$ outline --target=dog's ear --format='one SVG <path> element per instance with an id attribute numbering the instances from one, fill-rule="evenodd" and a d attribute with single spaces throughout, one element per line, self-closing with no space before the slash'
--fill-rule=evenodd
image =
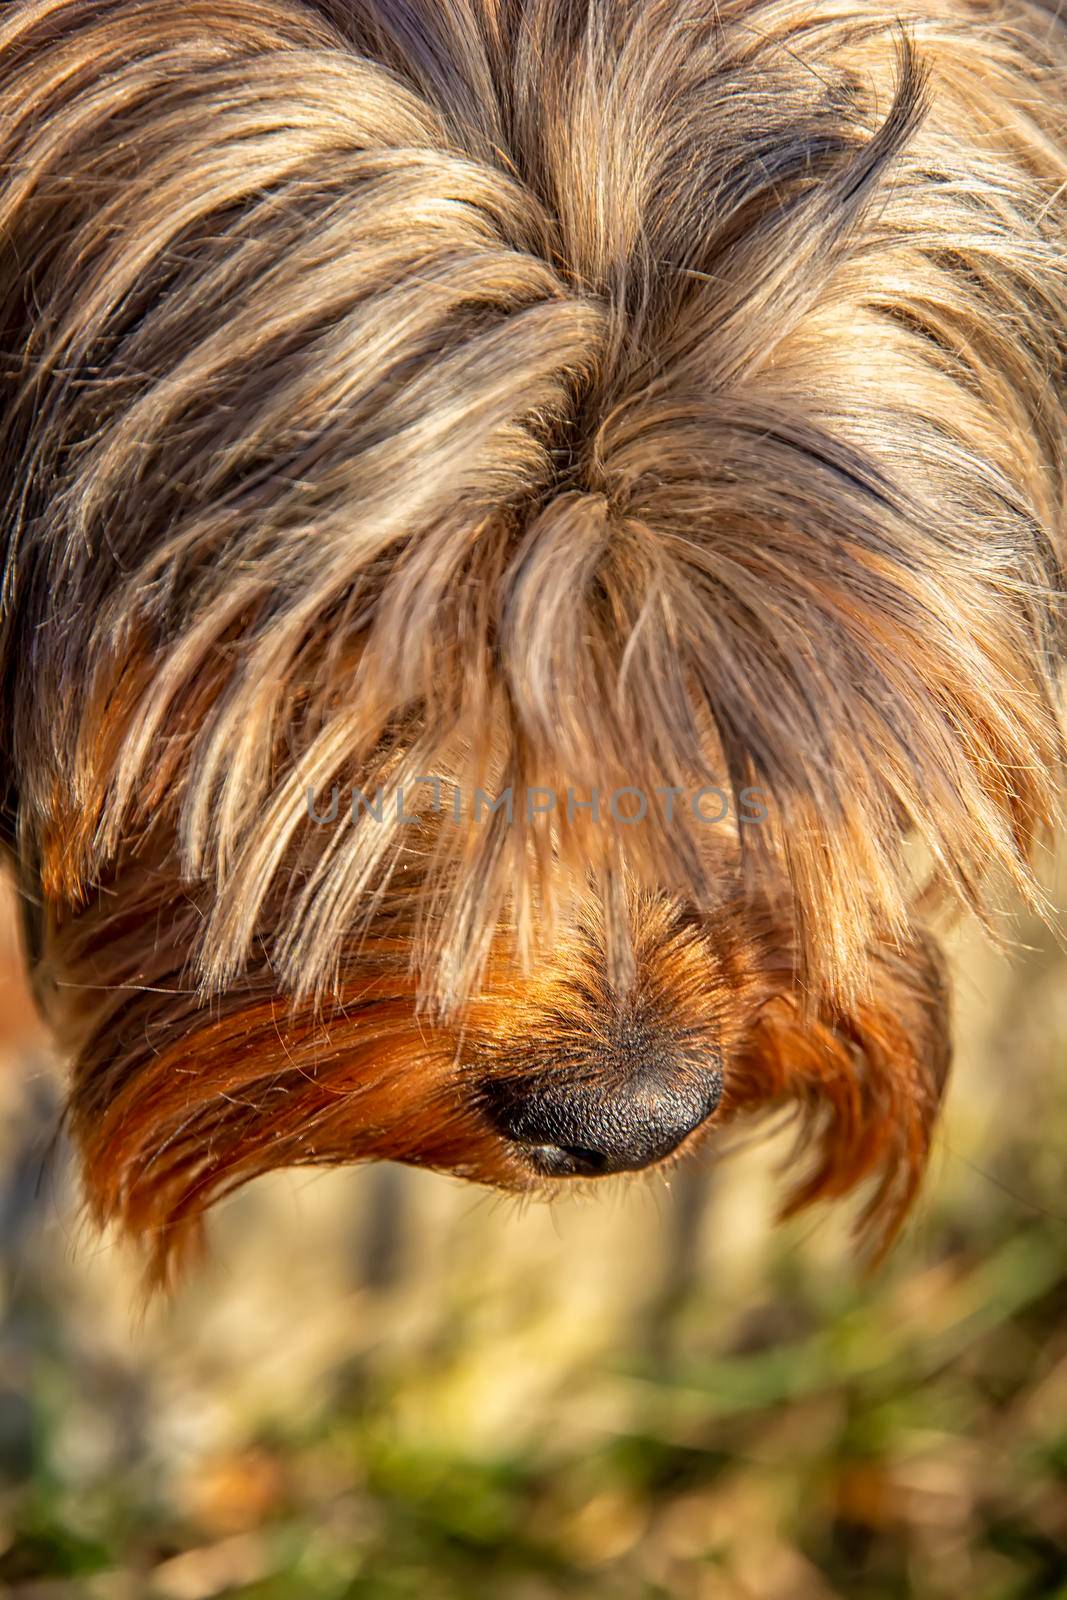
<path id="1" fill-rule="evenodd" d="M 913 1202 L 925 1170 L 950 1064 L 949 997 L 943 957 L 935 941 L 923 933 L 904 949 L 881 947 L 874 952 L 872 986 L 847 1014 L 811 1016 L 795 993 L 777 995 L 762 1008 L 748 1046 L 731 1073 L 723 1114 L 792 1105 L 799 1111 L 795 1157 L 803 1166 L 802 1176 L 786 1199 L 780 1216 L 788 1218 L 819 1199 L 837 1199 L 867 1185 L 870 1191 L 856 1221 L 856 1233 L 871 1256 L 878 1260 L 892 1243 Z"/>

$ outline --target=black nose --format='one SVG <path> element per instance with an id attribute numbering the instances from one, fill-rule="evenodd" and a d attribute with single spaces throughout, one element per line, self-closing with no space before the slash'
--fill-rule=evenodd
<path id="1" fill-rule="evenodd" d="M 643 1168 L 666 1156 L 715 1111 L 722 1093 L 722 1075 L 717 1064 L 708 1064 L 705 1070 L 689 1070 L 672 1081 L 640 1075 L 618 1084 L 569 1084 L 564 1073 L 545 1073 L 534 1078 L 499 1078 L 485 1083 L 482 1096 L 486 1112 L 499 1131 L 520 1146 L 534 1169 L 548 1176 L 593 1176 Z"/>

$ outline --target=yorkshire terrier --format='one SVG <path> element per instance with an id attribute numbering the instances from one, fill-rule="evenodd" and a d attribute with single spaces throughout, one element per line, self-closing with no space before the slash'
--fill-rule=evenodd
<path id="1" fill-rule="evenodd" d="M 796 1107 L 799 1169 L 785 1209 L 863 1189 L 859 1223 L 875 1250 L 888 1244 L 917 1192 L 951 1055 L 938 906 L 968 906 L 995 929 L 1008 891 L 1040 906 L 1034 855 L 1053 826 L 1065 735 L 1059 699 L 1067 464 L 1067 30 L 1051 0 L 8 0 L 0 16 L 0 306 L 4 842 L 19 884 L 32 982 L 71 1069 L 69 1117 L 94 1212 L 141 1235 L 162 1278 L 214 1199 L 275 1166 L 391 1158 L 521 1192 L 670 1162 L 739 1116 Z"/>

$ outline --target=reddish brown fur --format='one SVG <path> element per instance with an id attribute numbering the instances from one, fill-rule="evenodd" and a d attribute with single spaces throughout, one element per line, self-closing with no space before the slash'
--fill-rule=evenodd
<path id="1" fill-rule="evenodd" d="M 71 1051 L 78 1061 L 72 1128 L 86 1160 L 90 1203 L 100 1221 L 118 1216 L 148 1243 L 154 1279 L 162 1282 L 185 1256 L 207 1204 L 276 1165 L 339 1164 L 363 1157 L 414 1162 L 518 1192 L 546 1187 L 485 1124 L 472 1083 L 476 1075 L 517 1076 L 543 1068 L 573 1074 L 596 1042 L 597 1020 L 610 1001 L 596 901 L 586 907 L 585 933 L 571 937 L 530 979 L 502 937 L 478 991 L 455 1024 L 436 1024 L 417 1010 L 417 975 L 409 971 L 411 940 L 401 930 L 411 907 L 406 885 L 394 886 L 397 933 L 347 952 L 331 1002 L 286 1003 L 265 955 L 248 965 L 240 989 L 207 1007 L 185 982 L 185 953 L 200 913 L 188 894 L 159 873 L 126 874 L 120 901 L 104 886 L 102 906 L 52 933 L 53 960 L 81 993 L 65 996 Z M 782 1214 L 877 1180 L 859 1223 L 884 1250 L 902 1221 L 923 1173 L 948 1066 L 947 1009 L 940 960 L 928 942 L 907 955 L 884 953 L 870 998 L 836 1022 L 807 1013 L 795 988 L 793 952 L 781 946 L 783 920 L 749 902 L 723 908 L 712 938 L 663 904 L 637 897 L 631 902 L 637 998 L 686 1059 L 718 1052 L 730 1064 L 716 1126 L 753 1112 L 797 1111 L 797 1152 L 806 1169 Z M 144 929 L 154 931 L 152 958 L 146 959 Z"/>

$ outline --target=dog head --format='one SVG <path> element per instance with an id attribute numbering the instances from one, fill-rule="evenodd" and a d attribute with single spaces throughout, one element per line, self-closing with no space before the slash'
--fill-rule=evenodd
<path id="1" fill-rule="evenodd" d="M 271 0 L 19 0 L 0 20 L 0 169 L 6 809 L 37 989 L 72 1063 L 71 1117 L 95 1210 L 146 1235 L 161 1272 L 213 1198 L 275 1165 L 387 1157 L 520 1190 L 662 1163 L 739 1114 L 796 1106 L 804 1171 L 788 1205 L 869 1185 L 865 1221 L 887 1241 L 920 1179 L 948 1063 L 945 981 L 924 908 L 953 898 L 987 916 L 997 884 L 1037 899 L 1029 861 L 1052 815 L 1062 732 L 1057 704 L 1064 483 L 1064 42 L 1028 6 L 921 1 L 854 20 L 823 4 L 360 0 L 317 5 Z"/>

